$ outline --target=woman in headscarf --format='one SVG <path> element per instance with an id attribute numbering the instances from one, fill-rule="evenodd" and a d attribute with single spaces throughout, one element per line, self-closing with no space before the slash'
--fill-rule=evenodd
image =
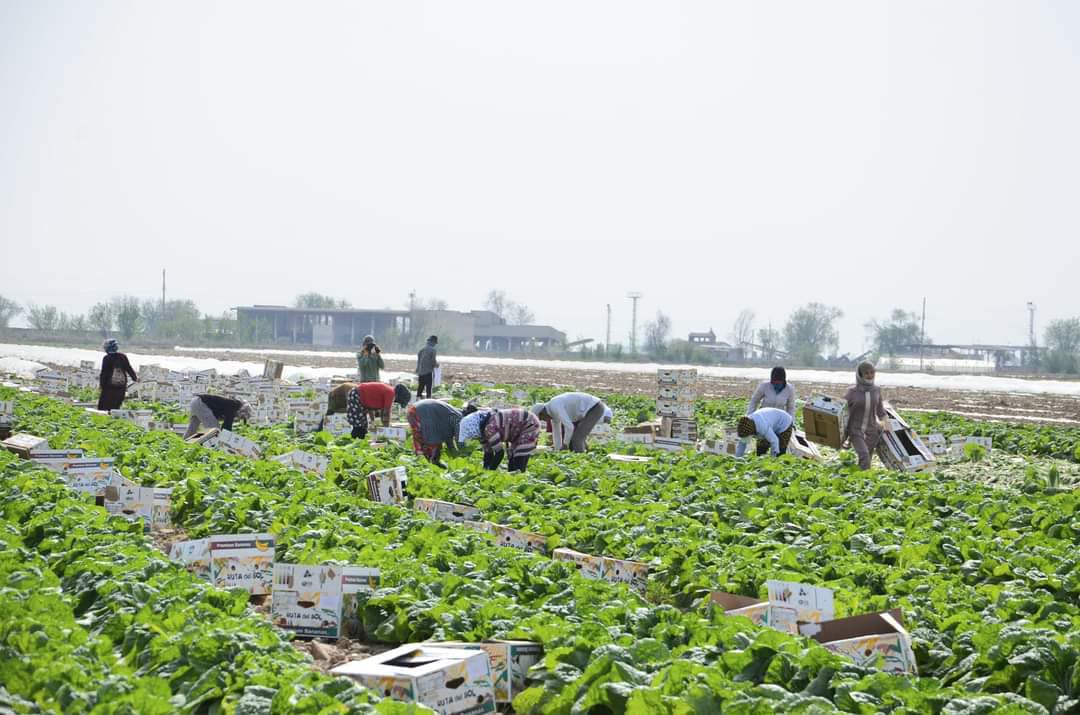
<path id="1" fill-rule="evenodd" d="M 368 335 L 363 338 L 361 351 L 356 354 L 358 362 L 358 369 L 361 383 L 379 382 L 380 369 L 386 368 L 381 354 L 381 350 L 375 342 L 373 336 Z"/>
<path id="2" fill-rule="evenodd" d="M 856 384 L 848 389 L 845 395 L 848 411 L 847 438 L 858 455 L 858 462 L 860 469 L 869 469 L 871 465 L 871 456 L 880 439 L 882 429 L 889 429 L 880 388 L 874 384 L 876 373 L 874 365 L 869 362 L 863 362 L 858 365 L 856 373 Z"/>
<path id="3" fill-rule="evenodd" d="M 102 346 L 106 354 L 102 361 L 100 377 L 100 394 L 97 409 L 103 411 L 108 411 L 120 408 L 125 400 L 128 377 L 133 382 L 137 381 L 137 375 L 131 366 L 127 356 L 118 350 L 118 342 L 114 339 L 107 339 Z"/>
<path id="4" fill-rule="evenodd" d="M 527 408 L 507 408 L 482 410 L 468 414 L 461 420 L 457 443 L 463 444 L 470 439 L 480 439 L 484 449 L 483 460 L 484 469 L 495 470 L 500 466 L 505 452 L 509 455 L 508 470 L 524 472 L 531 455 L 535 450 L 540 434 L 540 419 Z"/>
<path id="5" fill-rule="evenodd" d="M 760 383 L 752 395 L 747 408 L 746 415 L 750 417 L 757 409 L 765 407 L 781 409 L 785 411 L 793 418 L 795 417 L 795 405 L 796 397 L 794 388 L 786 379 L 786 371 L 784 367 L 778 366 L 772 369 L 769 381 Z"/>
<path id="6" fill-rule="evenodd" d="M 412 431 L 414 451 L 418 454 L 423 454 L 428 461 L 440 467 L 446 467 L 440 461 L 441 450 L 444 444 L 450 449 L 454 449 L 460 423 L 463 416 L 461 411 L 440 400 L 424 399 L 411 404 L 407 410 L 408 421 Z"/>

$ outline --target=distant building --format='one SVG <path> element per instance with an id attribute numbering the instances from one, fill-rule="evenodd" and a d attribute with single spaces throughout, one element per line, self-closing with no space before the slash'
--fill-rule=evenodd
<path id="1" fill-rule="evenodd" d="M 566 345 L 566 334 L 547 325 L 509 325 L 495 313 L 483 310 L 465 312 L 445 310 L 416 311 L 379 309 L 315 309 L 270 305 L 236 306 L 239 334 L 257 335 L 265 341 L 318 346 L 358 346 L 364 335 L 371 334 L 381 341 L 390 335 L 402 335 L 417 331 L 420 339 L 431 333 L 439 335 L 444 344 L 454 344 L 466 349 L 489 352 L 528 352 L 560 349 Z"/>
<path id="2" fill-rule="evenodd" d="M 688 342 L 694 345 L 715 345 L 717 342 L 715 333 L 711 329 L 707 332 L 693 332 L 689 333 Z"/>

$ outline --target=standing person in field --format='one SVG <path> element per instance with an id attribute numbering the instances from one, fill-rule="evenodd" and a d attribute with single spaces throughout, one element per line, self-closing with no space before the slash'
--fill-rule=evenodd
<path id="1" fill-rule="evenodd" d="M 784 367 L 778 366 L 772 369 L 769 381 L 760 383 L 751 396 L 745 416 L 749 416 L 760 407 L 768 407 L 781 409 L 785 411 L 793 418 L 795 417 L 796 394 L 793 386 L 786 379 L 786 371 Z"/>
<path id="2" fill-rule="evenodd" d="M 426 396 L 430 400 L 432 393 L 434 370 L 440 366 L 437 360 L 436 347 L 438 340 L 437 335 L 432 335 L 427 340 L 425 345 L 418 353 L 416 372 L 418 379 L 418 390 L 417 395 L 418 399 Z"/>
<path id="3" fill-rule="evenodd" d="M 375 342 L 373 336 L 368 335 L 363 338 L 361 351 L 356 354 L 361 383 L 374 382 L 379 382 L 380 370 L 386 368 L 381 354 L 381 350 Z"/>
<path id="4" fill-rule="evenodd" d="M 114 339 L 107 339 L 102 346 L 106 354 L 103 358 L 99 380 L 100 384 L 100 394 L 97 409 L 103 411 L 108 411 L 121 408 L 126 395 L 126 389 L 129 377 L 132 382 L 137 382 L 138 378 L 126 355 L 118 351 L 118 342 Z"/>
<path id="5" fill-rule="evenodd" d="M 785 453 L 794 431 L 794 418 L 784 410 L 770 407 L 757 409 L 752 415 L 741 417 L 736 430 L 740 440 L 736 448 L 736 457 L 741 458 L 744 454 L 752 437 L 757 437 L 756 455 L 763 456 L 767 451 L 774 457 Z"/>
<path id="6" fill-rule="evenodd" d="M 569 392 L 558 395 L 547 402 L 534 405 L 531 411 L 541 419 L 551 421 L 553 446 L 557 452 L 565 447 L 575 452 L 585 452 L 587 447 L 586 439 L 596 425 L 603 417 L 607 408 L 600 398 L 581 392 Z"/>
<path id="7" fill-rule="evenodd" d="M 483 465 L 486 470 L 498 470 L 505 452 L 509 455 L 508 470 L 524 472 L 530 457 L 535 450 L 540 434 L 540 419 L 530 411 L 524 408 L 482 410 L 468 414 L 462 418 L 459 428 L 458 443 L 462 445 L 469 439 L 479 439 L 483 446 Z"/>
<path id="8" fill-rule="evenodd" d="M 200 426 L 207 429 L 223 429 L 231 431 L 236 418 L 246 421 L 252 417 L 252 408 L 248 402 L 216 395 L 200 394 L 193 399 L 189 406 L 190 418 L 188 427 L 183 438 L 188 439 L 199 431 Z"/>
<path id="9" fill-rule="evenodd" d="M 418 454 L 422 454 L 431 463 L 441 467 L 446 467 L 440 460 L 441 451 L 444 444 L 453 452 L 456 448 L 456 441 L 460 424 L 463 417 L 462 412 L 442 401 L 429 399 L 419 400 L 407 408 L 408 421 L 412 432 L 414 451 Z"/>
<path id="10" fill-rule="evenodd" d="M 858 456 L 859 468 L 865 470 L 871 467 L 871 456 L 880 439 L 882 430 L 891 430 L 890 424 L 887 419 L 880 388 L 875 385 L 876 369 L 871 362 L 861 362 L 857 368 L 856 375 L 856 384 L 848 389 L 845 395 L 848 411 L 847 433 L 844 441 L 849 441 Z"/>

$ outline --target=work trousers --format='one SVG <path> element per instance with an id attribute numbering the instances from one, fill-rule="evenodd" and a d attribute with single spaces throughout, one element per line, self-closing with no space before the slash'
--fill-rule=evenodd
<path id="1" fill-rule="evenodd" d="M 427 375 L 418 375 L 418 384 L 417 399 L 421 399 L 424 395 L 426 388 L 426 398 L 430 399 L 432 395 L 433 377 L 433 373 L 428 373 Z"/>
<path id="2" fill-rule="evenodd" d="M 570 449 L 574 452 L 586 452 L 586 441 L 588 436 L 603 416 L 605 409 L 605 404 L 601 401 L 592 407 L 584 416 L 580 421 L 574 423 L 574 431 L 570 441 Z"/>
<path id="3" fill-rule="evenodd" d="M 497 470 L 502 461 L 505 450 L 485 450 L 483 454 L 483 467 L 487 470 Z M 520 455 L 522 456 L 510 457 L 508 464 L 508 471 L 513 472 L 517 471 L 524 472 L 526 469 L 530 455 Z"/>
<path id="4" fill-rule="evenodd" d="M 849 436 L 850 442 L 858 457 L 859 468 L 865 470 L 870 468 L 871 464 L 871 457 L 873 452 L 876 448 L 881 437 L 881 432 L 877 429 L 868 429 L 864 432 L 856 430 L 849 431 Z"/>
<path id="5" fill-rule="evenodd" d="M 779 454 L 781 455 L 786 453 L 788 446 L 793 435 L 793 426 L 778 434 L 778 440 Z M 756 455 L 759 457 L 769 454 L 770 448 L 768 441 L 758 439 L 756 447 Z"/>
<path id="6" fill-rule="evenodd" d="M 183 439 L 189 438 L 199 431 L 200 426 L 210 429 L 216 429 L 221 426 L 209 406 L 206 405 L 201 398 L 197 397 L 192 400 L 189 406 L 190 417 L 189 424 Z"/>

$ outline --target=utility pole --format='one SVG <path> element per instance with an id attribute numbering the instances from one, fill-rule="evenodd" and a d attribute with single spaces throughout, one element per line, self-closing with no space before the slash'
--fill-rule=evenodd
<path id="1" fill-rule="evenodd" d="M 637 351 L 636 333 L 637 325 L 637 310 L 638 302 L 641 298 L 643 294 L 638 291 L 631 291 L 626 296 L 632 300 L 632 315 L 631 338 L 631 354 L 636 355 Z"/>
<path id="2" fill-rule="evenodd" d="M 611 337 L 611 305 L 606 303 L 606 315 L 607 313 L 606 325 L 605 356 L 610 355 Z"/>
<path id="3" fill-rule="evenodd" d="M 163 267 L 162 272 L 162 299 L 161 308 L 162 318 L 164 319 L 166 299 L 166 271 Z"/>
<path id="4" fill-rule="evenodd" d="M 1033 367 L 1038 364 L 1038 356 L 1035 329 L 1035 317 L 1036 305 L 1030 301 L 1026 304 L 1029 312 L 1029 338 L 1030 354 L 1029 364 Z"/>
<path id="5" fill-rule="evenodd" d="M 925 329 L 926 307 L 926 299 L 924 295 L 922 306 L 922 315 L 920 337 L 920 372 L 923 371 L 924 354 L 925 344 Z"/>

